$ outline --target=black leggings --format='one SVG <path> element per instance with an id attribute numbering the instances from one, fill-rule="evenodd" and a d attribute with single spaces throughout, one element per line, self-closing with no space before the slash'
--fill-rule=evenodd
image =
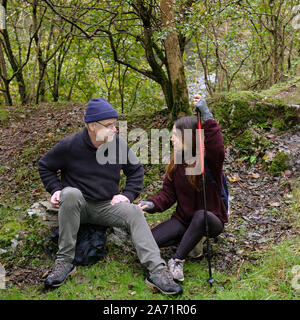
<path id="1" fill-rule="evenodd" d="M 189 226 L 186 226 L 177 219 L 173 217 L 170 219 L 160 224 L 151 230 L 155 240 L 160 248 L 180 244 L 173 258 L 177 258 L 182 260 L 185 259 L 188 254 L 201 239 L 205 234 L 205 227 L 204 210 L 200 210 L 195 212 Z M 217 216 L 212 213 L 208 211 L 207 213 L 208 221 L 209 237 L 215 237 L 220 234 L 223 230 L 224 226 L 221 220 Z"/>

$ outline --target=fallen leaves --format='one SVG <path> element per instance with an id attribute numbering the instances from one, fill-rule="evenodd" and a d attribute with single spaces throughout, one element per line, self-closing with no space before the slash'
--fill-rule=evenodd
<path id="1" fill-rule="evenodd" d="M 238 176 L 231 176 L 233 177 L 228 177 L 229 181 L 233 183 L 235 182 L 239 182 L 243 180 Z"/>
<path id="2" fill-rule="evenodd" d="M 269 203 L 270 206 L 275 207 L 280 207 L 280 202 L 273 202 Z"/>
<path id="3" fill-rule="evenodd" d="M 249 178 L 256 179 L 260 178 L 260 174 L 256 173 L 252 173 L 248 175 Z"/>
<path id="4" fill-rule="evenodd" d="M 267 162 L 271 162 L 275 156 L 275 154 L 269 151 L 267 151 L 262 158 L 263 161 Z"/>

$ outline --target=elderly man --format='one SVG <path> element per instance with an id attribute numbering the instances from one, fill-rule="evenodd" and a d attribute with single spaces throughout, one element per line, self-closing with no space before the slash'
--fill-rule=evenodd
<path id="1" fill-rule="evenodd" d="M 126 161 L 124 161 L 124 155 L 120 155 L 119 146 L 121 139 L 117 133 L 116 126 L 118 115 L 111 105 L 103 98 L 99 98 L 90 100 L 87 106 L 84 118 L 87 127 L 77 133 L 61 140 L 39 160 L 38 167 L 41 178 L 46 189 L 51 195 L 51 202 L 54 206 L 59 207 L 58 217 L 59 225 L 59 247 L 54 268 L 45 281 L 45 287 L 59 287 L 71 275 L 75 273 L 76 268 L 73 264 L 78 229 L 81 223 L 89 223 L 112 227 L 123 227 L 129 231 L 140 262 L 149 270 L 146 282 L 151 287 L 159 289 L 163 294 L 178 294 L 182 292 L 182 288 L 174 281 L 166 266 L 165 261 L 161 258 L 159 249 L 155 241 L 142 211 L 140 207 L 132 203 L 142 190 L 144 169 L 139 161 L 132 161 L 128 155 L 133 153 L 126 143 Z M 115 162 L 102 164 L 97 153 L 100 147 L 115 142 L 116 152 Z M 119 191 L 120 172 L 122 169 L 126 177 L 126 185 L 121 195 Z M 60 178 L 57 176 L 60 169 Z"/>

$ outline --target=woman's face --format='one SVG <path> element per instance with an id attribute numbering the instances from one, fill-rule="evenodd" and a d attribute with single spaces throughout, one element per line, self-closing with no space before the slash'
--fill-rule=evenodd
<path id="1" fill-rule="evenodd" d="M 171 140 L 172 143 L 174 148 L 178 150 L 184 149 L 183 148 L 182 140 L 181 131 L 177 130 L 176 132 L 176 127 L 174 124 L 173 126 Z"/>

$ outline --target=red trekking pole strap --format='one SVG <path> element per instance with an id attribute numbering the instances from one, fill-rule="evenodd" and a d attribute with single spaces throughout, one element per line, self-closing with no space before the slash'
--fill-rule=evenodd
<path id="1" fill-rule="evenodd" d="M 204 174 L 205 170 L 204 165 L 204 150 L 203 146 L 204 146 L 203 142 L 202 131 L 201 120 L 200 111 L 197 110 L 198 128 L 198 138 L 199 142 L 200 156 L 201 174 Z"/>

